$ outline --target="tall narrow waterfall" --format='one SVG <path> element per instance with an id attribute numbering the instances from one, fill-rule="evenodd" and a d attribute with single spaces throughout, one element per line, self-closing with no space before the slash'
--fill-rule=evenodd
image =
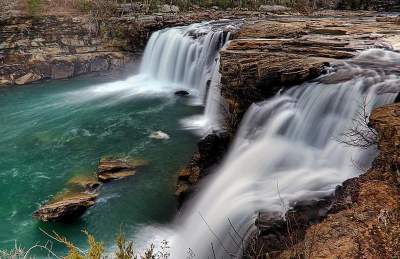
<path id="1" fill-rule="evenodd" d="M 363 52 L 354 59 L 337 66 L 335 71 L 316 80 L 290 89 L 269 100 L 251 106 L 244 119 L 230 153 L 220 168 L 203 186 L 203 190 L 188 205 L 183 213 L 176 221 L 174 228 L 175 234 L 171 239 L 172 257 L 179 259 L 186 258 L 187 249 L 191 249 L 198 258 L 213 258 L 210 245 L 212 242 L 218 258 L 232 258 L 227 255 L 226 250 L 233 254 L 238 253 L 237 242 L 228 219 L 243 236 L 252 228 L 258 211 L 284 212 L 282 201 L 287 205 L 300 200 L 315 199 L 332 193 L 336 186 L 345 180 L 360 173 L 354 166 L 352 161 L 367 167 L 376 152 L 346 146 L 338 142 L 335 138 L 353 126 L 355 117 L 362 107 L 362 102 L 366 101 L 368 111 L 377 106 L 394 101 L 400 82 L 400 77 L 387 70 L 394 64 L 399 65 L 400 55 L 392 52 L 374 49 Z"/>

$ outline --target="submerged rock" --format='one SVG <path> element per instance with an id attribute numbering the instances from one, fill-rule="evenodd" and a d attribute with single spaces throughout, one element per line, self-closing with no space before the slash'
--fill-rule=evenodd
<path id="1" fill-rule="evenodd" d="M 145 160 L 125 159 L 117 158 L 102 158 L 99 163 L 97 171 L 97 176 L 99 181 L 104 182 L 121 179 L 127 177 L 132 176 L 136 173 L 135 169 L 148 164 Z"/>
<path id="2" fill-rule="evenodd" d="M 185 96 L 189 95 L 189 92 L 188 92 L 184 90 L 178 90 L 180 91 L 176 91 L 174 94 L 178 96 Z"/>
<path id="3" fill-rule="evenodd" d="M 34 212 L 33 216 L 38 219 L 45 222 L 50 221 L 70 221 L 79 217 L 90 207 L 94 205 L 97 195 L 93 194 L 77 194 L 72 196 L 66 197 L 54 202 L 50 202 L 44 205 Z"/>
<path id="4" fill-rule="evenodd" d="M 157 139 L 161 140 L 166 139 L 170 139 L 170 137 L 167 133 L 160 131 L 154 131 L 156 132 L 152 132 L 149 137 L 153 139 Z"/>

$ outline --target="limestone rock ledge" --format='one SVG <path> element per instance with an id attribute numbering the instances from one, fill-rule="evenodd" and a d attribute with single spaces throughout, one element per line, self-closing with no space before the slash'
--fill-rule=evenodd
<path id="1" fill-rule="evenodd" d="M 72 196 L 64 198 L 58 201 L 51 202 L 39 208 L 33 215 L 34 217 L 46 222 L 49 221 L 69 221 L 79 217 L 90 207 L 94 205 L 96 200 L 97 194 L 85 194 L 76 194 Z"/>
<path id="2" fill-rule="evenodd" d="M 252 103 L 264 100 L 274 95 L 280 90 L 299 84 L 316 77 L 323 73 L 326 66 L 338 59 L 351 58 L 358 51 L 372 47 L 391 48 L 398 49 L 398 35 L 393 31 L 398 25 L 390 20 L 384 21 L 367 16 L 365 17 L 327 17 L 309 18 L 289 17 L 268 18 L 263 20 L 247 21 L 227 47 L 221 51 L 220 69 L 221 75 L 221 92 L 228 106 L 227 127 L 229 131 L 235 132 L 244 113 Z"/>
<path id="3" fill-rule="evenodd" d="M 400 161 L 400 104 L 396 103 L 374 110 L 370 119 L 371 126 L 377 130 L 379 135 L 378 147 L 379 155 L 374 161 L 371 169 L 359 177 L 347 180 L 336 191 L 332 206 L 325 220 L 308 228 L 305 235 L 305 239 L 281 254 L 279 258 L 293 258 L 293 256 L 302 256 L 312 255 L 311 258 L 396 258 L 400 256 L 400 178 L 398 172 Z"/>

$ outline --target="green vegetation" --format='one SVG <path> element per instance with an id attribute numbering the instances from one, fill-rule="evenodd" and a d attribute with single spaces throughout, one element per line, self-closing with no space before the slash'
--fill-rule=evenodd
<path id="1" fill-rule="evenodd" d="M 166 259 L 170 258 L 168 242 L 163 240 L 157 252 L 155 245 L 152 244 L 141 254 L 135 251 L 134 246 L 132 241 L 127 241 L 125 237 L 122 233 L 118 233 L 116 240 L 116 251 L 112 254 L 106 254 L 104 244 L 101 242 L 96 240 L 94 236 L 87 231 L 83 231 L 87 238 L 88 249 L 84 250 L 81 249 L 71 242 L 56 233 L 51 235 L 45 232 L 44 233 L 53 240 L 64 245 L 68 250 L 67 254 L 63 256 L 54 254 L 51 249 L 51 243 L 49 242 L 44 245 L 36 245 L 26 250 L 21 248 L 16 245 L 15 248 L 10 251 L 0 250 L 0 258 L 5 259 L 17 259 L 34 258 L 31 254 L 35 249 L 43 251 L 48 254 L 49 258 L 78 259 L 157 259 Z"/>

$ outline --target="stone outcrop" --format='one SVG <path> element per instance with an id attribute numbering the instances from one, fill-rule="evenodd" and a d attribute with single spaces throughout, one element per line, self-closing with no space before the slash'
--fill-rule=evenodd
<path id="1" fill-rule="evenodd" d="M 178 181 L 175 194 L 178 199 L 178 201 L 182 203 L 193 190 L 196 183 L 203 177 L 208 174 L 217 163 L 221 162 L 224 156 L 227 151 L 229 144 L 231 140 L 231 135 L 226 132 L 215 132 L 206 136 L 199 141 L 197 145 L 197 151 L 193 155 L 189 163 L 183 168 L 179 172 Z"/>
<path id="2" fill-rule="evenodd" d="M 58 201 L 50 202 L 39 208 L 38 210 L 34 212 L 33 216 L 42 221 L 69 221 L 79 217 L 90 207 L 94 205 L 97 195 L 93 194 L 77 194 L 70 197 L 66 197 Z"/>
<path id="3" fill-rule="evenodd" d="M 103 39 L 97 36 L 91 23 L 84 17 L 64 17 L 46 16 L 38 18 L 26 17 L 23 16 L 19 17 L 12 17 L 0 20 L 0 85 L 25 84 L 44 79 L 63 79 L 94 72 L 101 72 L 120 69 L 135 60 L 134 55 L 121 49 L 118 44 Z"/>
<path id="4" fill-rule="evenodd" d="M 396 103 L 374 110 L 370 119 L 371 126 L 377 130 L 379 136 L 378 145 L 379 154 L 368 171 L 359 177 L 350 179 L 337 188 L 326 218 L 321 222 L 306 229 L 304 239 L 279 254 L 276 258 L 306 257 L 312 255 L 311 258 L 394 258 L 400 256 L 400 178 L 398 172 L 400 153 L 399 145 L 400 141 L 400 104 Z"/>
<path id="5" fill-rule="evenodd" d="M 124 158 L 126 159 L 119 158 L 105 157 L 100 160 L 97 172 L 97 177 L 85 175 L 78 175 L 71 178 L 67 183 L 65 190 L 56 194 L 55 197 L 43 205 L 36 211 L 33 214 L 34 217 L 42 221 L 71 221 L 80 217 L 85 211 L 96 203 L 96 199 L 99 194 L 102 183 L 106 183 L 114 180 L 118 180 L 135 174 L 135 170 L 148 164 L 147 161 L 140 159 Z"/>
<path id="6" fill-rule="evenodd" d="M 147 165 L 147 162 L 142 160 L 127 159 L 113 158 L 102 158 L 99 163 L 97 171 L 97 177 L 100 182 L 108 182 L 113 180 L 117 180 L 131 176 L 135 175 L 136 169 L 142 166 Z"/>
<path id="7" fill-rule="evenodd" d="M 57 194 L 50 200 L 33 213 L 34 217 L 42 221 L 71 221 L 78 218 L 89 208 L 94 205 L 100 189 L 101 185 L 93 176 L 78 175 L 73 177 L 68 181 L 65 189 Z"/>
<path id="8" fill-rule="evenodd" d="M 229 131 L 235 132 L 244 113 L 251 104 L 268 98 L 275 95 L 278 91 L 314 78 L 324 72 L 324 68 L 337 59 L 351 58 L 357 51 L 371 47 L 398 48 L 398 36 L 392 31 L 396 26 L 391 20 L 377 22 L 374 17 L 366 18 L 350 17 L 303 19 L 293 18 L 277 18 L 254 21 L 247 21 L 231 42 L 221 53 L 220 65 L 221 79 L 221 92 L 227 103 L 229 112 L 227 119 Z"/>

